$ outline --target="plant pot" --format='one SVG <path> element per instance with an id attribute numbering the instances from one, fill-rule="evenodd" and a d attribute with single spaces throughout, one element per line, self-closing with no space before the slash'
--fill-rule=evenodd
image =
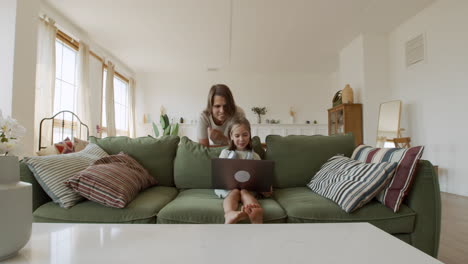
<path id="1" fill-rule="evenodd" d="M 31 184 L 19 181 L 19 165 L 18 158 L 13 156 L 0 156 L 0 207 L 2 211 L 0 219 L 0 261 L 16 255 L 19 250 L 29 241 L 31 233 L 32 223 L 32 188 Z"/>

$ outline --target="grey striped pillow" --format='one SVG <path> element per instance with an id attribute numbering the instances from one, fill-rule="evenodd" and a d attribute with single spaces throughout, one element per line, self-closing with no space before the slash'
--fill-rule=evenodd
<path id="1" fill-rule="evenodd" d="M 345 211 L 349 213 L 361 207 L 375 197 L 376 195 L 393 176 L 397 165 L 397 162 L 368 163 L 364 163 L 342 156 L 334 156 L 327 161 L 315 175 L 307 186 L 314 192 L 335 202 Z"/>
<path id="2" fill-rule="evenodd" d="M 62 208 L 69 208 L 73 206 L 78 202 L 84 198 L 67 186 L 65 184 L 66 181 L 77 173 L 85 169 L 94 162 L 99 159 L 109 155 L 96 144 L 88 144 L 85 149 L 79 152 L 62 155 L 41 156 L 33 157 L 27 157 L 23 160 L 28 166 L 33 173 L 36 179 L 45 191 L 51 198 L 54 202 L 59 204 Z"/>

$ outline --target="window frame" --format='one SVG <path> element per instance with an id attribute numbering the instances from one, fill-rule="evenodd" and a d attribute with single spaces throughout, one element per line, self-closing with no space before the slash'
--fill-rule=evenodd
<path id="1" fill-rule="evenodd" d="M 79 50 L 80 43 L 76 40 L 64 32 L 57 28 L 56 38 L 62 41 L 74 49 L 78 52 Z M 97 135 L 102 135 L 104 131 L 107 134 L 107 128 L 102 126 L 103 113 L 102 112 L 104 101 L 104 83 L 102 83 L 101 86 L 102 87 L 101 92 L 101 116 L 99 124 L 100 131 L 98 131 Z M 107 68 L 108 67 L 103 58 L 97 55 L 97 54 L 90 50 L 90 55 L 94 57 L 98 60 L 101 61 L 103 65 L 102 70 L 102 74 L 104 77 L 104 73 Z M 114 78 L 118 78 L 122 81 L 126 83 L 128 90 L 130 87 L 130 80 L 123 75 L 116 71 L 114 73 Z M 130 135 L 130 123 L 128 123 L 128 131 L 120 130 L 116 130 L 117 134 L 123 134 Z M 127 108 L 131 107 L 127 105 Z M 101 80 L 104 81 L 104 78 Z M 126 95 L 129 96 L 129 94 Z"/>
<path id="2" fill-rule="evenodd" d="M 103 73 L 102 71 L 103 79 L 102 77 L 103 82 L 102 86 L 101 95 L 102 100 L 101 101 L 101 112 L 100 131 L 99 135 L 106 134 L 107 137 L 107 127 L 106 127 L 102 125 L 103 121 L 103 111 L 104 111 L 103 107 L 105 102 L 104 97 L 104 74 L 108 67 L 106 64 L 103 64 Z M 115 70 L 114 81 L 115 83 L 115 79 L 119 79 L 127 85 L 127 98 L 128 100 L 130 85 L 130 81 L 126 78 L 117 72 Z M 130 136 L 130 123 L 128 119 L 127 120 L 127 126 L 128 130 L 124 130 L 118 129 L 116 127 L 116 134 L 120 136 Z M 128 112 L 130 106 L 126 105 Z M 114 113 L 115 111 L 115 101 L 114 103 Z M 129 112 L 126 113 L 129 114 Z M 115 113 L 114 116 L 115 118 Z"/>

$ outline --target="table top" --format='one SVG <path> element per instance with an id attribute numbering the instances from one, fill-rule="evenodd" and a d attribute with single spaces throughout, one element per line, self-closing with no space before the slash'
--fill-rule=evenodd
<path id="1" fill-rule="evenodd" d="M 382 264 L 391 263 L 442 263 L 428 255 L 367 223 L 287 224 L 275 224 L 253 225 L 244 224 L 232 225 L 192 225 L 128 224 L 124 225 L 114 224 L 54 224 L 34 223 L 30 241 L 16 256 L 2 263 L 68 264 L 77 263 L 189 263 L 220 263 L 224 264 L 257 263 L 308 263 L 378 263 Z"/>

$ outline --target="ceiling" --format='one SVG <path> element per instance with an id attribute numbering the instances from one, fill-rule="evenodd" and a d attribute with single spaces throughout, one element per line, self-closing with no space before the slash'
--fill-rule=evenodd
<path id="1" fill-rule="evenodd" d="M 63 15 L 89 35 L 92 40 L 113 54 L 136 72 L 201 71 L 212 69 L 223 71 L 275 72 L 329 72 L 336 71 L 339 51 L 361 32 L 381 33 L 389 31 L 427 6 L 435 0 L 261 0 L 66 0 L 43 0 L 45 4 Z"/>

